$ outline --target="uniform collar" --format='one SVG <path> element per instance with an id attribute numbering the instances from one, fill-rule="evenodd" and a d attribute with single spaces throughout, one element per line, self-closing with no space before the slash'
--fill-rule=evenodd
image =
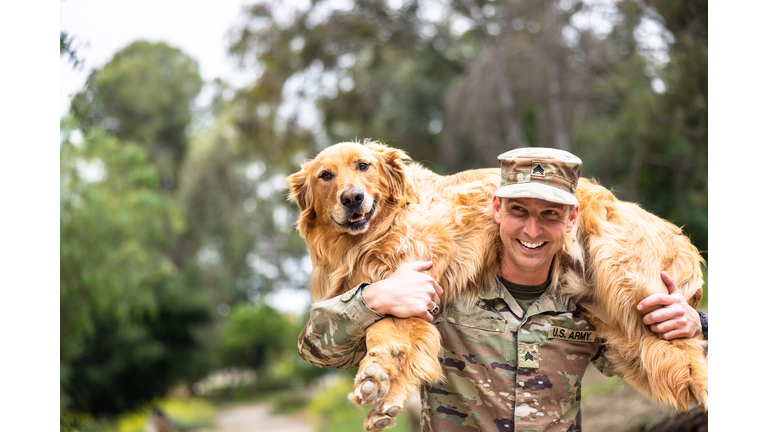
<path id="1" fill-rule="evenodd" d="M 551 294 L 551 289 L 547 289 L 530 307 L 528 316 L 546 312 L 572 312 L 577 309 L 576 303 L 569 299 L 565 301 L 556 297 Z M 498 278 L 493 278 L 493 282 L 486 285 L 480 293 L 480 299 L 487 300 L 501 299 L 505 301 L 515 315 L 519 317 L 523 316 L 522 309 Z"/>

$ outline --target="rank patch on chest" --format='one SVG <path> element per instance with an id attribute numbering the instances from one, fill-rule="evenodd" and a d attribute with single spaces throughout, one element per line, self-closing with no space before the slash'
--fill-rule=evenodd
<path id="1" fill-rule="evenodd" d="M 518 368 L 539 368 L 540 359 L 539 346 L 535 344 L 519 343 L 518 346 Z"/>
<path id="2" fill-rule="evenodd" d="M 550 329 L 547 338 L 554 339 L 552 338 L 578 342 L 595 342 L 596 331 L 579 330 L 575 330 L 552 326 Z"/>

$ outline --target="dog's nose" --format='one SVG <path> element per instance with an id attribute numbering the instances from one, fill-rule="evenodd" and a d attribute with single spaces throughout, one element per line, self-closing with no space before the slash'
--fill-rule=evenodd
<path id="1" fill-rule="evenodd" d="M 341 195 L 340 202 L 346 207 L 351 209 L 355 208 L 361 204 L 364 198 L 364 194 L 362 190 L 356 187 L 345 190 Z"/>

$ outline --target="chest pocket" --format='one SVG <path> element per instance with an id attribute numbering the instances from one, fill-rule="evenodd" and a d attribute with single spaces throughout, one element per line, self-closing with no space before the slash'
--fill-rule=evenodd
<path id="1" fill-rule="evenodd" d="M 465 327 L 487 331 L 503 333 L 506 328 L 506 321 L 500 316 L 494 312 L 490 311 L 485 311 L 481 314 L 469 314 L 457 310 L 449 309 L 446 312 L 446 321 L 449 323 Z"/>

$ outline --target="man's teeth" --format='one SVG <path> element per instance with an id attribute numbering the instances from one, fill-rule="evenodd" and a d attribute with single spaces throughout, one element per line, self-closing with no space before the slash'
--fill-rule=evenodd
<path id="1" fill-rule="evenodd" d="M 520 240 L 521 243 L 525 246 L 529 248 L 536 248 L 544 244 L 545 242 L 534 243 L 530 243 Z"/>

